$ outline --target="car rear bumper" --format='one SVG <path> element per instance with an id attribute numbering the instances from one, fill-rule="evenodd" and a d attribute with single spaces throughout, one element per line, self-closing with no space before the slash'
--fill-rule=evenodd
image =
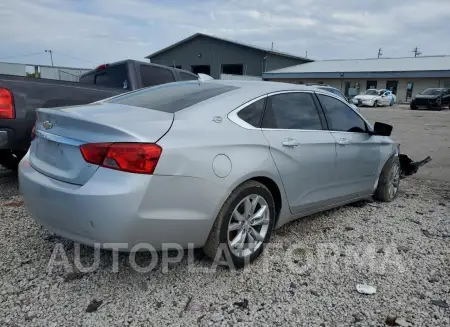
<path id="1" fill-rule="evenodd" d="M 3 149 L 7 147 L 8 141 L 8 134 L 6 130 L 0 130 L 0 149 Z"/>
<path id="2" fill-rule="evenodd" d="M 41 225 L 59 235 L 77 242 L 92 246 L 112 247 L 104 243 L 123 243 L 120 250 L 129 251 L 137 244 L 144 243 L 152 245 L 156 250 L 160 250 L 163 243 L 176 243 L 185 248 L 192 242 L 196 248 L 205 243 L 226 193 L 222 187 L 201 179 L 177 176 L 152 176 L 126 173 L 104 168 L 100 168 L 87 183 L 81 186 L 58 181 L 40 173 L 30 166 L 28 153 L 19 165 L 19 177 L 20 189 L 23 194 L 25 203 L 32 217 Z"/>

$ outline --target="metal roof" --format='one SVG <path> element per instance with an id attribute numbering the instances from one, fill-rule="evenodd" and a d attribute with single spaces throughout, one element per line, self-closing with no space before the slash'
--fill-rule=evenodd
<path id="1" fill-rule="evenodd" d="M 231 43 L 240 46 L 250 48 L 270 54 L 286 57 L 303 60 L 310 62 L 314 60 L 307 58 L 286 53 L 269 49 L 248 44 L 234 41 L 202 33 L 197 33 L 190 36 L 165 48 L 164 48 L 145 57 L 145 58 L 150 59 L 155 56 L 167 51 L 178 46 L 179 45 L 201 36 L 214 39 L 219 41 Z"/>
<path id="2" fill-rule="evenodd" d="M 342 60 L 328 60 L 316 61 L 298 65 L 270 71 L 263 74 L 263 78 L 270 78 L 276 75 L 279 79 L 284 75 L 293 77 L 294 74 L 300 77 L 313 74 L 317 74 L 323 77 L 327 74 L 343 74 L 348 77 L 348 73 L 355 75 L 358 73 L 371 73 L 375 75 L 382 73 L 429 72 L 450 71 L 450 56 L 430 56 L 426 57 L 421 57 L 413 58 L 409 57 L 405 58 L 356 59 Z"/>

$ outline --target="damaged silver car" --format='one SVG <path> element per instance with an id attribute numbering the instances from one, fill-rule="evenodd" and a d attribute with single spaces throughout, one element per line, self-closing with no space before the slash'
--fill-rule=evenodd
<path id="1" fill-rule="evenodd" d="M 212 259 L 225 244 L 236 267 L 257 258 L 270 238 L 273 230 L 295 219 L 374 196 L 379 201 L 393 201 L 397 195 L 401 176 L 414 173 L 420 165 L 403 160 L 396 143 L 390 138 L 392 126 L 378 122 L 373 126 L 342 98 L 314 87 L 270 82 L 228 81 L 194 81 L 178 83 L 170 83 L 125 94 L 90 105 L 37 110 L 36 134 L 29 151 L 19 165 L 19 180 L 25 203 L 35 220 L 58 235 L 89 245 L 113 243 L 126 244 L 128 250 L 141 243 L 147 243 L 160 250 L 164 243 L 176 243 L 185 248 L 191 244 L 202 248 Z"/>

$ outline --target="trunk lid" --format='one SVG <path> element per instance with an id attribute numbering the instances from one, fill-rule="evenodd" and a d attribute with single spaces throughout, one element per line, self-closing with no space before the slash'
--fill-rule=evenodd
<path id="1" fill-rule="evenodd" d="M 115 142 L 137 142 L 156 143 L 171 127 L 174 114 L 138 107 L 107 103 L 99 103 L 87 105 L 61 108 L 41 109 L 37 110 L 36 136 L 31 145 L 30 152 L 30 164 L 41 173 L 58 180 L 79 185 L 85 184 L 92 176 L 99 167 L 86 162 L 81 153 L 79 146 L 86 143 Z"/>

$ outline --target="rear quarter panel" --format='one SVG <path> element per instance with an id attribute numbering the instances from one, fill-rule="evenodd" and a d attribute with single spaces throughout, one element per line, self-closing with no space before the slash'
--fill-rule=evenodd
<path id="1" fill-rule="evenodd" d="M 213 115 L 206 117 L 198 117 L 194 121 L 191 119 L 175 118 L 172 128 L 158 143 L 163 149 L 162 155 L 155 171 L 155 175 L 186 176 L 203 179 L 221 186 L 226 190 L 212 215 L 216 216 L 226 199 L 236 187 L 247 180 L 257 177 L 266 177 L 272 179 L 277 185 L 282 196 L 282 210 L 279 221 L 279 225 L 289 213 L 284 211 L 288 206 L 284 204 L 286 200 L 282 183 L 279 174 L 271 156 L 267 141 L 260 130 L 248 130 L 241 127 L 228 120 L 226 116 L 218 123 L 213 121 Z M 214 160 L 219 154 L 225 161 L 229 158 L 230 170 L 226 176 L 219 177 L 213 168 Z"/>

